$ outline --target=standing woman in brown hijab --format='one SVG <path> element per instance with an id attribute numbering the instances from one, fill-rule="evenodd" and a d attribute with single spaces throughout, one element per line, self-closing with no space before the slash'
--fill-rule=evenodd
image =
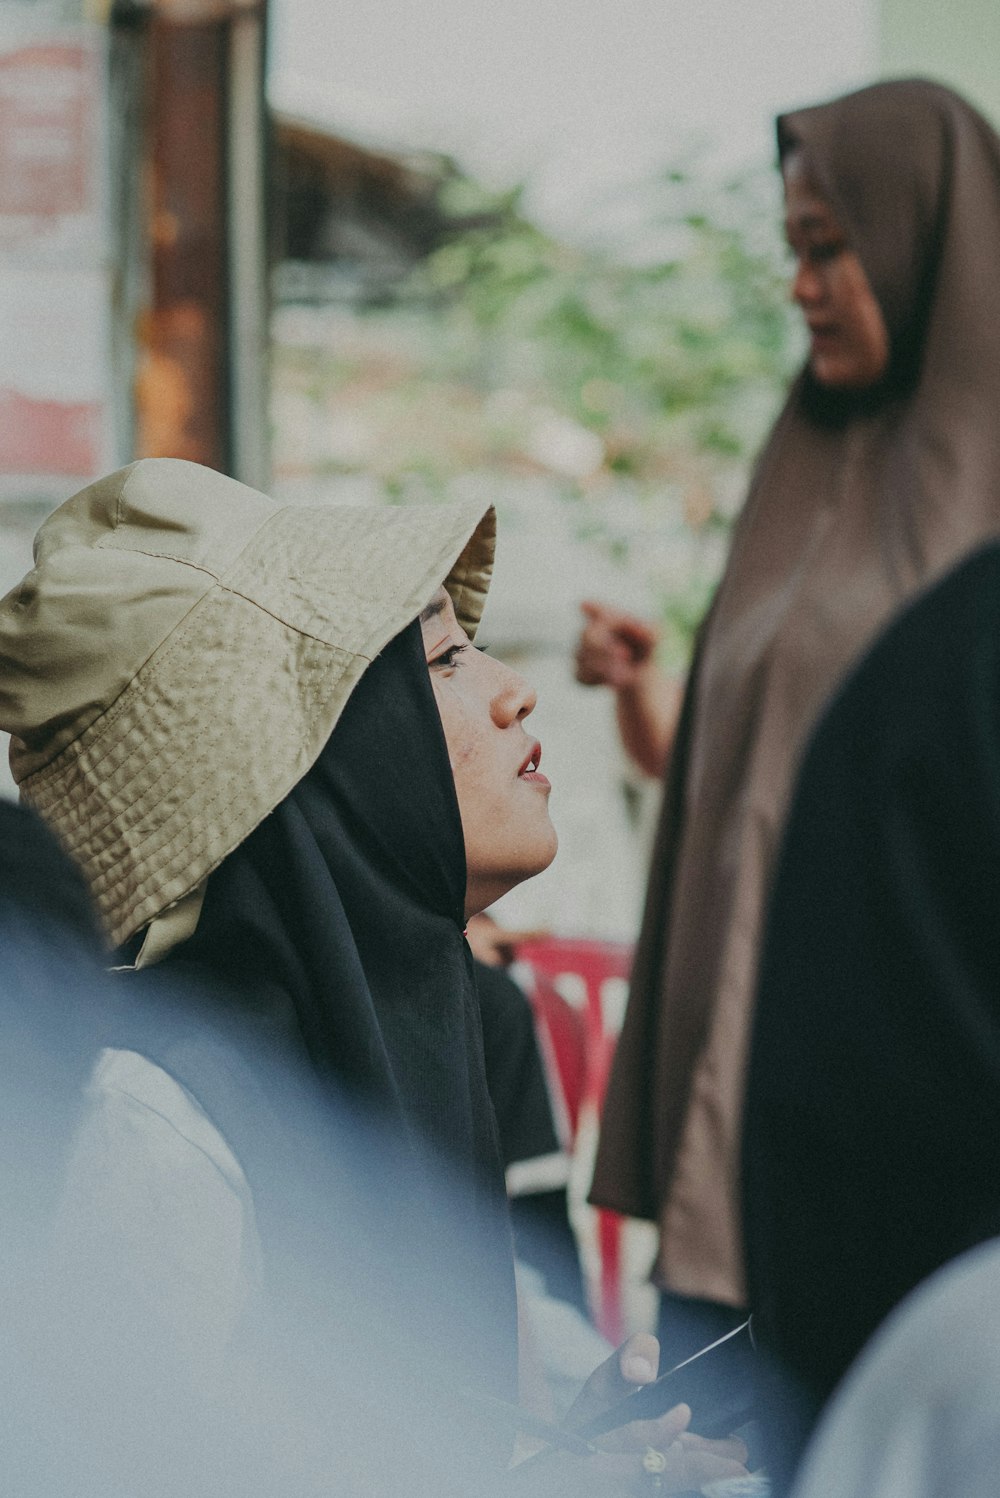
<path id="1" fill-rule="evenodd" d="M 763 918 L 776 850 L 804 740 L 830 693 L 881 627 L 906 602 L 1000 525 L 1000 139 L 976 111 L 941 85 L 910 81 L 879 84 L 830 103 L 779 117 L 777 131 L 795 273 L 792 290 L 811 332 L 810 353 L 760 458 L 720 587 L 699 635 L 671 760 L 628 1011 L 609 1090 L 592 1200 L 660 1223 L 657 1280 L 666 1292 L 663 1330 L 670 1339 L 670 1310 L 701 1306 L 707 1331 L 746 1301 L 737 1178 L 747 1041 Z M 577 661 L 582 675 L 618 686 L 620 719 L 632 698 L 656 722 L 650 649 L 626 616 L 608 616 L 588 625 Z M 664 720 L 650 759 L 666 759 L 669 734 Z"/>

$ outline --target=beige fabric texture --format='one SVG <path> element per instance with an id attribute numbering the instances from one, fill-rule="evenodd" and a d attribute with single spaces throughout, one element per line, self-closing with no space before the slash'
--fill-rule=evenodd
<path id="1" fill-rule="evenodd" d="M 117 945 L 190 894 L 285 796 L 315 762 L 366 666 L 445 582 L 462 625 L 475 634 L 492 573 L 496 515 L 479 504 L 398 507 L 284 505 L 212 470 L 179 460 L 150 458 L 93 483 L 56 510 L 37 533 L 34 570 L 0 602 L 0 725 L 11 734 L 11 767 L 23 797 L 45 817 L 89 880 L 112 945 Z"/>

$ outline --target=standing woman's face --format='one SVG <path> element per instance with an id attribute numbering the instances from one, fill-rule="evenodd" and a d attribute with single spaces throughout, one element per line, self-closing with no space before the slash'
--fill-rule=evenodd
<path id="1" fill-rule="evenodd" d="M 547 867 L 555 855 L 558 840 L 547 809 L 551 784 L 538 771 L 540 745 L 525 731 L 524 722 L 535 706 L 535 692 L 520 675 L 474 647 L 458 623 L 448 594 L 442 587 L 420 615 L 425 653 L 444 731 L 463 825 L 467 870 L 466 917 L 481 910 L 518 883 Z"/>
<path id="2" fill-rule="evenodd" d="M 863 389 L 876 383 L 884 375 L 889 361 L 889 339 L 883 315 L 861 263 L 828 202 L 817 191 L 806 174 L 801 156 L 793 151 L 785 157 L 782 167 L 785 193 L 787 239 L 797 263 L 790 293 L 801 309 L 810 333 L 810 366 L 816 382 L 833 389 Z"/>

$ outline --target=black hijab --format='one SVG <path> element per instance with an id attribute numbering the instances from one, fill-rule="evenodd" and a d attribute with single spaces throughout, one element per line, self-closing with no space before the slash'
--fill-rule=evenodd
<path id="1" fill-rule="evenodd" d="M 460 1167 L 495 1175 L 498 1158 L 482 1059 L 482 1038 L 470 959 L 463 935 L 466 874 L 461 822 L 442 729 L 416 627 L 412 624 L 374 661 L 358 685 L 319 761 L 281 804 L 211 877 L 197 931 L 182 955 L 219 979 L 257 993 L 270 986 L 289 998 L 315 1070 L 397 1117 L 403 1130 L 436 1143 Z"/>
<path id="2" fill-rule="evenodd" d="M 360 1158 L 346 1197 L 352 1213 L 362 1198 L 367 1227 L 377 1232 L 379 1272 L 389 1272 L 394 1257 L 403 1267 L 412 1303 L 421 1298 L 421 1264 L 427 1303 L 412 1308 L 425 1322 L 474 1316 L 481 1341 L 473 1361 L 486 1370 L 493 1392 L 512 1397 L 516 1362 L 512 1261 L 502 1172 L 483 1059 L 482 1034 L 471 959 L 463 934 L 466 875 L 462 826 L 442 728 L 416 621 L 389 644 L 361 678 L 319 760 L 283 802 L 210 877 L 196 933 L 151 971 L 167 984 L 184 979 L 215 989 L 217 1017 L 284 1057 L 302 1055 L 341 1117 L 361 1117 L 376 1151 Z M 236 1088 L 205 1069 L 206 1044 L 163 1045 L 154 1057 L 189 1087 L 235 1148 L 254 1191 L 268 1258 L 268 1219 L 283 1237 L 281 1176 L 268 1127 L 265 1138 Z M 337 1193 L 345 1188 L 339 1175 L 318 1190 Z"/>
<path id="3" fill-rule="evenodd" d="M 813 1414 L 892 1306 L 922 1279 L 962 1250 L 1000 1231 L 1000 545 L 977 551 L 889 627 L 834 700 L 811 740 L 793 801 L 766 928 L 745 1111 L 744 1218 L 751 1303 L 771 1348 L 798 1379 Z"/>

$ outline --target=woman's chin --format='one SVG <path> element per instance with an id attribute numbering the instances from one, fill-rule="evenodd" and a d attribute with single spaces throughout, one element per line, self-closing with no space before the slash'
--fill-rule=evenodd
<path id="1" fill-rule="evenodd" d="M 551 865 L 558 850 L 558 835 L 550 823 L 547 836 L 538 839 L 537 846 L 523 850 L 515 866 L 510 866 L 502 870 L 483 870 L 477 874 L 469 870 L 465 914 L 466 919 L 485 910 L 514 888 L 541 873 Z"/>
<path id="2" fill-rule="evenodd" d="M 558 835 L 552 823 L 546 817 L 547 825 L 545 835 L 539 838 L 537 849 L 532 850 L 532 855 L 525 859 L 525 871 L 517 883 L 534 877 L 549 867 L 555 859 L 558 849 Z"/>

